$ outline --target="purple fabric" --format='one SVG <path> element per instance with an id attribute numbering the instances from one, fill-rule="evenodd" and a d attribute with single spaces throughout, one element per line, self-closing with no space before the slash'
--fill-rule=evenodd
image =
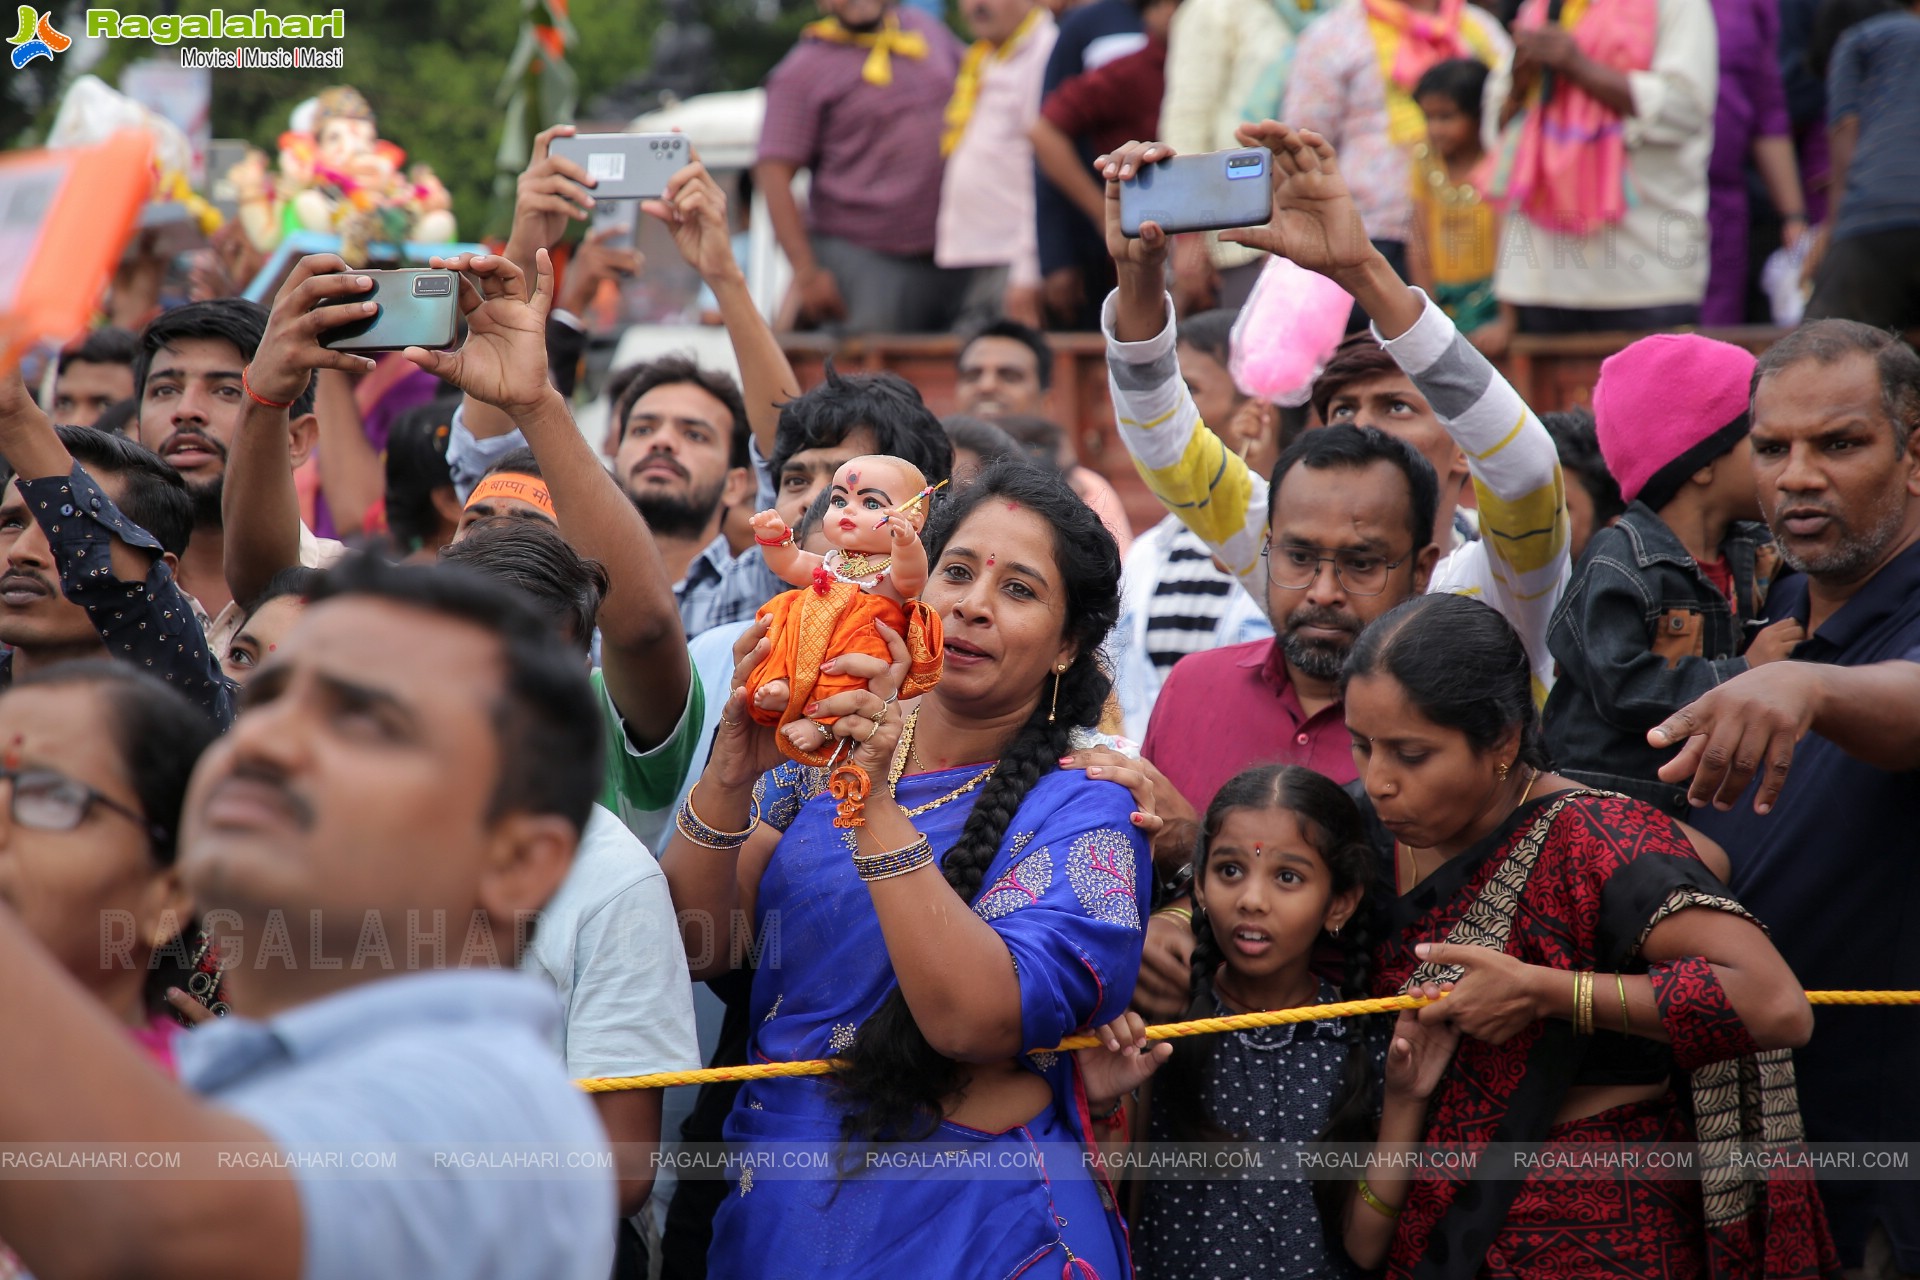
<path id="1" fill-rule="evenodd" d="M 1749 214 L 1745 177 L 1754 139 L 1790 135 L 1791 127 L 1778 57 L 1779 29 L 1778 0 L 1712 0 L 1719 40 L 1720 79 L 1715 112 L 1713 149 L 1709 165 L 1710 274 L 1700 321 L 1708 325 L 1732 325 L 1744 322 Z"/>
<path id="2" fill-rule="evenodd" d="M 945 109 L 953 89 L 963 47 L 947 28 L 913 9 L 897 10 L 901 26 L 926 36 L 930 51 L 924 60 L 893 55 L 891 84 L 877 87 L 861 78 L 868 49 L 803 38 L 769 74 L 758 159 L 788 162 L 810 170 L 808 226 L 817 235 L 838 237 L 863 248 L 896 256 L 926 256 L 933 252 L 943 164 L 939 147 Z"/>
<path id="3" fill-rule="evenodd" d="M 402 412 L 432 400 L 441 388 L 440 378 L 416 368 L 392 386 L 363 418 L 363 431 L 375 451 L 384 454 L 387 444 L 391 423 Z M 324 538 L 338 538 L 337 526 L 333 519 L 324 492 L 316 492 L 313 529 L 316 536 Z"/>

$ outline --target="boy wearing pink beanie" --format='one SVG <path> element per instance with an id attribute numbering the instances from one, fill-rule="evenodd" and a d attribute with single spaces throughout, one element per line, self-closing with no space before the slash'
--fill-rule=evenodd
<path id="1" fill-rule="evenodd" d="M 1757 617 L 1779 560 L 1761 518 L 1752 470 L 1748 410 L 1755 356 L 1741 348 L 1692 334 L 1661 334 L 1640 340 L 1604 361 L 1592 401 L 1601 453 L 1629 506 L 1614 526 L 1597 531 L 1550 623 L 1548 643 L 1560 671 L 1543 713 L 1547 745 L 1559 772 L 1587 784 L 1628 794 L 1680 817 L 1686 813 L 1685 789 L 1660 782 L 1656 771 L 1672 753 L 1648 747 L 1645 734 L 1677 709 L 1752 665 L 1786 658 L 1805 633 L 1792 618 L 1768 625 Z"/>

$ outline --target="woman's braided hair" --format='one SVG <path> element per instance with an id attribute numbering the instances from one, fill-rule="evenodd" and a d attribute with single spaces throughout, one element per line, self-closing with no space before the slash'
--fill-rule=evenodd
<path id="1" fill-rule="evenodd" d="M 1054 558 L 1066 605 L 1063 637 L 1075 654 L 1059 681 L 1056 708 L 1050 679 L 1038 689 L 1034 710 L 1001 755 L 994 776 L 983 786 L 959 837 L 940 863 L 947 882 L 963 900 L 972 903 L 1027 793 L 1071 750 L 1070 732 L 1096 724 L 1112 686 L 1098 651 L 1118 617 L 1120 564 L 1117 545 L 1100 521 L 1058 474 L 1017 455 L 993 462 L 966 488 L 934 512 L 925 537 L 929 560 L 935 567 L 954 532 L 992 499 L 1017 505 L 1038 515 L 1052 529 Z M 941 1100 L 958 1089 L 961 1068 L 929 1046 L 896 986 L 873 1016 L 863 1023 L 836 1083 L 847 1109 L 841 1126 L 847 1141 L 911 1139 L 929 1135 L 939 1124 Z"/>

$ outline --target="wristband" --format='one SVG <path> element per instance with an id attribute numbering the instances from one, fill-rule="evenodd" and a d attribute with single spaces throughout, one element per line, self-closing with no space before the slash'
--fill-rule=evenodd
<path id="1" fill-rule="evenodd" d="M 251 388 L 248 376 L 250 365 L 243 367 L 241 377 L 243 389 L 250 398 L 261 406 L 282 411 L 289 409 L 295 401 L 290 399 L 286 402 L 274 402 L 260 395 Z"/>
<path id="2" fill-rule="evenodd" d="M 788 528 L 784 536 L 776 540 L 770 540 L 762 539 L 756 534 L 754 539 L 757 544 L 764 547 L 774 547 L 789 546 L 794 543 L 794 537 L 792 529 Z"/>

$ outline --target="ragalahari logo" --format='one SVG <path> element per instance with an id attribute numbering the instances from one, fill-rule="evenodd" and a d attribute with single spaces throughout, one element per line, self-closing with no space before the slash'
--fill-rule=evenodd
<path id="1" fill-rule="evenodd" d="M 44 57 L 50 60 L 57 54 L 66 51 L 72 43 L 71 39 L 54 29 L 50 21 L 51 11 L 41 15 L 34 8 L 22 5 L 18 9 L 19 25 L 17 35 L 8 41 L 14 48 L 11 56 L 12 66 L 18 70 L 37 58 Z"/>

